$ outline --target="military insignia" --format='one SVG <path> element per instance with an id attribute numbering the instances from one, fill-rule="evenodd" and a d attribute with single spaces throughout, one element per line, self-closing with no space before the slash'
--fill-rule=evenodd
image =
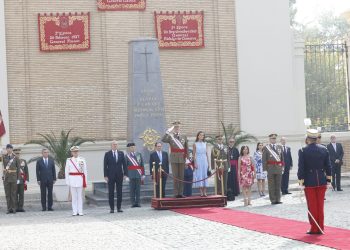
<path id="1" fill-rule="evenodd" d="M 148 130 L 147 128 L 139 138 L 143 140 L 144 142 L 144 144 L 143 145 L 148 148 L 149 151 L 153 150 L 154 145 L 157 140 L 160 139 L 160 135 L 159 134 L 156 130 L 149 128 Z"/>
<path id="2" fill-rule="evenodd" d="M 185 143 L 185 139 L 183 137 L 181 140 L 182 145 L 183 144 Z"/>
<path id="3" fill-rule="evenodd" d="M 141 162 L 141 158 L 139 154 L 137 154 L 137 157 L 136 157 L 139 164 Z"/>
<path id="4" fill-rule="evenodd" d="M 21 166 L 24 167 L 25 165 L 25 163 L 22 159 L 21 164 Z"/>

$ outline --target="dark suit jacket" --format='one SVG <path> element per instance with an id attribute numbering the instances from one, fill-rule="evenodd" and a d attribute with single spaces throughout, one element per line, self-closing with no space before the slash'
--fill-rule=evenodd
<path id="1" fill-rule="evenodd" d="M 124 153 L 123 152 L 118 150 L 118 159 L 117 161 L 114 159 L 112 150 L 111 150 L 107 152 L 106 151 L 104 158 L 104 177 L 112 178 L 116 178 L 118 176 L 127 176 L 127 168 L 125 160 Z"/>
<path id="2" fill-rule="evenodd" d="M 160 160 L 158 155 L 156 151 L 155 151 L 150 154 L 149 167 L 150 165 L 150 174 L 152 174 L 153 164 L 154 161 L 155 163 L 156 171 L 158 171 L 159 167 Z M 168 153 L 164 151 L 162 151 L 162 166 L 163 170 L 167 173 L 169 173 L 169 162 Z"/>
<path id="3" fill-rule="evenodd" d="M 336 143 L 336 151 L 335 151 L 333 146 L 332 143 L 329 143 L 327 146 L 328 152 L 329 150 L 330 161 L 332 166 L 336 166 L 334 165 L 341 166 L 342 164 L 344 154 L 342 145 L 340 143 Z M 340 160 L 340 163 L 336 164 L 335 165 L 335 160 L 338 160 L 336 159 Z"/>
<path id="4" fill-rule="evenodd" d="M 46 168 L 43 158 L 40 158 L 37 162 L 36 167 L 36 171 L 37 181 L 44 182 L 46 181 L 51 182 L 56 181 L 56 175 L 55 164 L 53 159 L 49 157 L 48 160 L 48 165 Z"/>
<path id="5" fill-rule="evenodd" d="M 285 167 L 285 170 L 290 170 L 290 167 L 293 166 L 292 156 L 291 155 L 291 151 L 290 147 L 286 146 L 285 145 L 286 151 L 283 151 L 283 155 Z M 283 149 L 283 146 L 282 147 Z"/>

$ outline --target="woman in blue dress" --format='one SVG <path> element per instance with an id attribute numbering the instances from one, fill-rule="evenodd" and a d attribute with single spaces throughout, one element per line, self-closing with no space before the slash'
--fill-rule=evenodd
<path id="1" fill-rule="evenodd" d="M 194 183 L 194 187 L 199 187 L 200 191 L 201 197 L 206 197 L 207 193 L 206 189 L 208 186 L 207 174 L 209 163 L 209 159 L 207 151 L 207 145 L 205 141 L 205 136 L 204 132 L 200 131 L 197 134 L 195 143 L 194 143 L 193 147 L 194 171 L 193 173 L 194 181 L 203 180 L 203 181 L 198 182 Z"/>
<path id="2" fill-rule="evenodd" d="M 263 147 L 264 147 L 263 143 L 259 142 L 258 141 L 256 150 L 254 153 L 254 158 L 256 169 L 257 184 L 260 197 L 261 196 L 265 196 L 265 181 L 267 176 L 267 172 L 265 171 L 263 171 L 262 160 Z"/>

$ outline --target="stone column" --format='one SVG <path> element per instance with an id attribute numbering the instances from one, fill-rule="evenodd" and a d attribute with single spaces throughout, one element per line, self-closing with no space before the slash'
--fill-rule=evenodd
<path id="1" fill-rule="evenodd" d="M 10 133 L 9 122 L 8 95 L 8 86 L 7 77 L 6 44 L 5 21 L 5 16 L 4 1 L 0 1 L 0 108 L 2 115 L 3 121 L 6 129 L 6 133 L 1 139 L 0 143 L 0 147 L 10 142 L 10 138 L 9 133 Z"/>

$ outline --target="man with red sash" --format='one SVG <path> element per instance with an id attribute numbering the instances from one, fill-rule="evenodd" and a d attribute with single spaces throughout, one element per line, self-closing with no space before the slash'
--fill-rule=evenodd
<path id="1" fill-rule="evenodd" d="M 281 199 L 281 182 L 284 166 L 283 149 L 281 145 L 276 145 L 277 134 L 273 134 L 275 133 L 269 135 L 270 144 L 266 145 L 263 150 L 262 158 L 263 170 L 268 172 L 268 181 L 269 197 L 272 204 L 282 204 Z"/>
<path id="2" fill-rule="evenodd" d="M 309 129 L 307 132 L 307 139 L 308 145 L 300 150 L 299 149 L 298 175 L 299 183 L 305 187 L 304 190 L 307 202 L 309 214 L 308 214 L 311 227 L 307 234 L 321 234 L 324 230 L 324 199 L 327 186 L 327 182 L 330 186 L 331 180 L 331 165 L 328 150 L 323 146 L 316 143 L 319 134 L 317 130 L 313 129 Z"/>
<path id="3" fill-rule="evenodd" d="M 185 197 L 183 194 L 183 186 L 184 188 L 183 182 L 177 180 L 184 180 L 184 174 L 186 159 L 188 155 L 188 141 L 186 136 L 180 134 L 180 121 L 176 121 L 172 123 L 173 127 L 169 128 L 166 132 L 162 139 L 163 143 L 169 143 L 171 151 L 170 156 L 171 167 L 174 178 L 174 196 L 177 198 L 181 198 Z"/>
<path id="4" fill-rule="evenodd" d="M 65 175 L 66 183 L 70 188 L 72 200 L 72 204 L 73 216 L 79 215 L 83 217 L 83 189 L 86 188 L 87 178 L 87 167 L 85 159 L 79 156 L 79 146 L 74 146 L 70 149 L 72 157 L 67 159 L 65 169 Z"/>
<path id="5" fill-rule="evenodd" d="M 137 152 L 136 151 L 136 147 L 135 143 L 132 142 L 127 144 L 128 150 L 128 152 L 125 157 L 129 182 L 130 192 L 130 196 L 131 206 L 132 208 L 137 207 L 141 207 L 140 202 L 140 194 L 141 182 L 143 182 L 145 178 L 144 164 L 143 159 L 141 153 Z"/>

